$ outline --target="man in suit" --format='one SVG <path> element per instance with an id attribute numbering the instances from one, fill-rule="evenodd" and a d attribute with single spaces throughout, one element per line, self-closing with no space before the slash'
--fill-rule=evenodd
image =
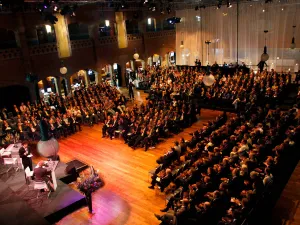
<path id="1" fill-rule="evenodd" d="M 107 132 L 109 135 L 110 139 L 112 139 L 114 135 L 115 130 L 117 130 L 118 126 L 118 121 L 117 116 L 114 115 L 113 118 L 112 122 L 107 130 Z"/>
<path id="2" fill-rule="evenodd" d="M 129 126 L 128 121 L 126 118 L 120 117 L 118 124 L 118 130 L 122 131 L 121 132 L 121 134 L 125 141 L 127 140 L 127 135 L 129 130 Z"/>
<path id="3" fill-rule="evenodd" d="M 180 207 L 174 211 L 169 212 L 161 216 L 156 214 L 154 214 L 157 219 L 161 221 L 162 221 L 161 225 L 174 225 L 178 223 L 179 224 L 183 224 L 184 221 L 185 223 L 188 216 L 190 210 L 189 201 L 187 198 L 184 198 Z"/>
<path id="4" fill-rule="evenodd" d="M 166 187 L 168 186 L 172 179 L 172 173 L 171 169 L 167 168 L 166 171 L 166 175 L 164 177 L 160 178 L 160 181 L 157 180 L 157 176 L 155 174 L 152 178 L 151 186 L 147 187 L 153 190 L 155 185 L 157 182 L 160 187 L 162 193 L 163 192 L 165 188 Z"/>
<path id="5" fill-rule="evenodd" d="M 110 116 L 107 116 L 107 119 L 106 119 L 102 128 L 102 138 L 106 137 L 106 134 L 109 128 L 112 126 L 113 122 L 113 121 Z"/>
<path id="6" fill-rule="evenodd" d="M 134 96 L 133 87 L 135 87 L 135 86 L 131 81 L 128 86 L 129 93 L 129 97 L 130 99 L 134 99 Z"/>
<path id="7" fill-rule="evenodd" d="M 53 185 L 53 183 L 51 181 L 51 176 L 50 178 L 51 171 L 47 171 L 47 169 L 43 168 L 44 164 L 43 160 L 42 162 L 41 160 L 36 167 L 35 166 L 34 171 L 35 181 L 41 181 L 39 182 L 45 181 L 47 185 L 50 190 L 54 190 Z"/>
<path id="8" fill-rule="evenodd" d="M 19 150 L 19 155 L 22 160 L 22 163 L 25 170 L 28 166 L 29 167 L 30 171 L 32 171 L 32 162 L 31 157 L 28 157 L 29 154 L 30 156 L 30 150 L 28 146 L 28 143 L 23 141 L 22 146 Z"/>

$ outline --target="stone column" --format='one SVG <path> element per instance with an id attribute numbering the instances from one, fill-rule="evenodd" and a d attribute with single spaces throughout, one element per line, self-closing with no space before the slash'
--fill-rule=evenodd
<path id="1" fill-rule="evenodd" d="M 59 58 L 67 58 L 71 56 L 72 55 L 72 51 L 71 46 L 69 35 L 68 26 L 65 16 L 61 15 L 57 13 L 57 14 L 54 15 L 56 16 L 58 20 L 54 26 L 55 30 L 56 38 L 58 53 Z"/>
<path id="2" fill-rule="evenodd" d="M 61 87 L 62 89 L 61 85 L 61 81 L 59 76 L 56 76 L 55 79 L 56 79 L 56 83 L 57 93 L 60 97 L 61 95 Z"/>
<path id="3" fill-rule="evenodd" d="M 124 18 L 123 12 L 115 12 L 115 19 L 116 21 L 117 31 L 118 46 L 121 50 L 123 48 L 127 48 L 128 46 L 128 42 L 127 35 L 126 26 Z"/>

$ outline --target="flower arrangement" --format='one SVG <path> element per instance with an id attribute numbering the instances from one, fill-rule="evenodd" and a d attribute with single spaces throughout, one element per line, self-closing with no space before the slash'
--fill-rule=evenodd
<path id="1" fill-rule="evenodd" d="M 90 176 L 77 184 L 77 188 L 83 193 L 86 195 L 89 195 L 94 192 L 100 188 L 104 185 L 104 182 L 100 179 L 99 175 L 95 172 L 93 168 L 91 168 L 91 170 L 92 172 Z"/>

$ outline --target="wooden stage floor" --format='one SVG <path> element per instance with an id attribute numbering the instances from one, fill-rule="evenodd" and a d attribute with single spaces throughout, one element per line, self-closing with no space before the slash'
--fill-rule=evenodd
<path id="1" fill-rule="evenodd" d="M 89 214 L 86 207 L 79 210 L 65 217 L 56 224 L 63 225 L 83 225 L 87 224 L 108 225 L 156 225 L 160 222 L 154 217 L 154 213 L 160 213 L 160 209 L 164 208 L 165 204 L 165 199 L 163 195 L 159 194 L 154 190 L 148 189 L 149 183 L 149 176 L 148 172 L 156 166 L 156 159 L 168 150 L 173 145 L 175 140 L 179 140 L 180 136 L 190 140 L 189 133 L 194 131 L 202 126 L 203 122 L 213 119 L 222 112 L 209 110 L 202 110 L 200 120 L 191 127 L 185 130 L 181 133 L 169 139 L 158 145 L 155 149 L 151 149 L 146 152 L 142 149 L 133 150 L 125 144 L 123 140 L 117 138 L 112 140 L 105 138 L 101 138 L 102 134 L 102 124 L 91 127 L 83 127 L 83 131 L 66 138 L 59 141 L 60 145 L 60 150 L 59 154 L 62 162 L 67 162 L 74 159 L 78 159 L 98 169 L 105 182 L 105 186 L 93 194 L 93 204 L 94 214 Z M 139 103 L 145 99 L 146 95 L 143 91 L 137 91 L 135 103 Z"/>

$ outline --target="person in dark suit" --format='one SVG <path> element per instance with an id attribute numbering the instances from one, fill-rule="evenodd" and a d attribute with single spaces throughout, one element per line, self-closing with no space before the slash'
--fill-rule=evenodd
<path id="1" fill-rule="evenodd" d="M 130 100 L 131 98 L 134 99 L 134 96 L 133 87 L 135 87 L 135 86 L 131 81 L 128 86 L 129 96 Z"/>
<path id="2" fill-rule="evenodd" d="M 118 122 L 118 130 L 122 131 L 121 132 L 121 134 L 125 141 L 127 140 L 127 136 L 129 129 L 128 121 L 125 117 L 125 119 L 122 117 L 121 116 Z"/>
<path id="3" fill-rule="evenodd" d="M 183 224 L 186 220 L 188 216 L 190 210 L 189 201 L 186 197 L 182 200 L 182 204 L 173 212 L 168 212 L 165 214 L 161 216 L 156 214 L 154 214 L 157 219 L 161 221 L 162 221 L 161 225 L 173 225 L 178 223 L 179 224 Z"/>
<path id="4" fill-rule="evenodd" d="M 30 150 L 28 146 L 28 143 L 23 141 L 22 146 L 19 150 L 19 155 L 22 160 L 22 163 L 25 170 L 28 166 L 29 167 L 30 171 L 32 171 L 32 162 L 31 157 L 28 157 L 29 154 L 30 156 Z"/>
<path id="5" fill-rule="evenodd" d="M 108 126 L 107 132 L 109 135 L 109 136 L 111 140 L 114 136 L 114 132 L 117 130 L 118 126 L 118 121 L 117 116 L 113 116 L 113 118 L 112 122 L 109 127 Z"/>
<path id="6" fill-rule="evenodd" d="M 55 189 L 53 187 L 53 183 L 51 181 L 51 176 L 50 178 L 51 171 L 47 171 L 47 169 L 43 168 L 44 164 L 44 162 L 42 161 L 40 161 L 37 166 L 34 170 L 35 181 L 45 181 L 49 189 L 51 190 Z"/>
<path id="7" fill-rule="evenodd" d="M 104 123 L 103 127 L 102 128 L 102 138 L 106 137 L 107 134 L 106 134 L 109 128 L 112 126 L 113 122 L 113 121 L 110 116 L 108 116 Z"/>
<path id="8" fill-rule="evenodd" d="M 164 177 L 160 178 L 160 181 L 157 181 L 157 177 L 156 175 L 152 177 L 151 186 L 149 186 L 150 189 L 154 189 L 155 184 L 157 183 L 160 187 L 161 192 L 163 192 L 165 188 L 166 187 L 168 186 L 172 179 L 172 173 L 171 169 L 167 168 L 169 169 L 166 169 L 166 175 Z"/>

